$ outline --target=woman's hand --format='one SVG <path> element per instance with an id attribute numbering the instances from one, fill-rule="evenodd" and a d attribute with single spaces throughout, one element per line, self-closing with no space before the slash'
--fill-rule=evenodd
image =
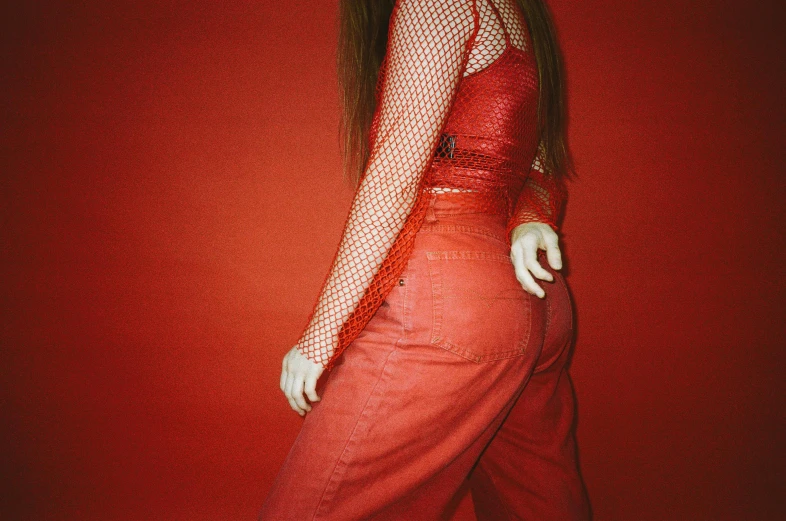
<path id="1" fill-rule="evenodd" d="M 562 266 L 561 254 L 558 243 L 558 237 L 550 225 L 540 222 L 528 222 L 520 225 L 513 229 L 511 236 L 511 250 L 510 254 L 517 278 L 527 292 L 541 298 L 545 298 L 545 291 L 535 282 L 533 275 L 539 279 L 547 281 L 553 281 L 553 276 L 539 264 L 537 257 L 538 248 L 545 250 L 549 264 L 554 270 L 560 270 Z"/>
<path id="2" fill-rule="evenodd" d="M 311 405 L 304 399 L 304 393 L 312 403 L 321 400 L 315 390 L 317 381 L 323 372 L 324 367 L 311 361 L 294 346 L 284 357 L 282 363 L 282 370 L 280 382 L 280 388 L 287 398 L 291 407 L 303 417 L 306 412 L 311 410 Z"/>

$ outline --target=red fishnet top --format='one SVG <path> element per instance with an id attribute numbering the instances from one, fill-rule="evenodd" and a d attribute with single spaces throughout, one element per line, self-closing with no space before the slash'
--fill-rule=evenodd
<path id="1" fill-rule="evenodd" d="M 296 346 L 306 357 L 330 369 L 343 350 L 357 337 L 397 281 L 411 254 L 414 238 L 423 221 L 430 191 L 474 191 L 483 193 L 481 206 L 508 215 L 508 242 L 513 228 L 523 222 L 542 221 L 556 228 L 556 220 L 565 195 L 563 186 L 540 168 L 537 128 L 538 74 L 526 22 L 516 0 L 407 0 L 396 0 L 390 19 L 387 48 L 379 73 L 376 90 L 377 103 L 369 134 L 370 155 L 351 205 L 340 244 L 306 328 Z"/>

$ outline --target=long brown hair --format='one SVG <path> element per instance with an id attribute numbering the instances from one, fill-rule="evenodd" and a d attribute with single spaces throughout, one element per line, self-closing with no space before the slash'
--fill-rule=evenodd
<path id="1" fill-rule="evenodd" d="M 337 56 L 337 68 L 342 106 L 340 133 L 345 179 L 356 187 L 369 156 L 368 134 L 375 109 L 375 87 L 380 66 L 386 50 L 389 24 L 395 0 L 340 0 L 339 37 Z M 543 0 L 516 0 L 521 7 L 528 24 L 538 68 L 540 88 L 538 111 L 538 132 L 545 147 L 546 167 L 553 175 L 569 175 L 572 170 L 566 144 L 565 115 L 565 92 L 562 60 L 550 14 Z"/>

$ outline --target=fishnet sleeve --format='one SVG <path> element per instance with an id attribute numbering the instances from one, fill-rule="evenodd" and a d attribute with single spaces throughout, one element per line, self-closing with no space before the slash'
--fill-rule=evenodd
<path id="1" fill-rule="evenodd" d="M 567 191 L 563 180 L 547 171 L 543 157 L 544 149 L 541 144 L 534 160 L 524 186 L 517 199 L 512 216 L 508 221 L 507 236 L 509 237 L 514 228 L 521 224 L 529 222 L 542 222 L 548 224 L 557 232 L 558 224 L 567 196 Z"/>
<path id="2" fill-rule="evenodd" d="M 424 175 L 433 158 L 439 137 L 455 97 L 478 26 L 475 0 L 397 0 L 391 15 L 387 48 L 377 81 L 377 105 L 370 131 L 370 156 L 352 203 L 339 246 L 307 325 L 295 347 L 309 359 L 328 368 L 332 367 L 340 354 L 360 332 L 389 292 L 408 260 L 415 234 L 423 221 L 426 199 L 422 195 Z"/>

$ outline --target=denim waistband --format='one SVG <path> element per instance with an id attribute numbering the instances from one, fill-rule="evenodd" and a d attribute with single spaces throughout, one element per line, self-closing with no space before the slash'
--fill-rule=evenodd
<path id="1" fill-rule="evenodd" d="M 446 192 L 436 192 L 426 191 L 426 196 L 428 200 L 427 220 L 442 216 L 479 213 L 496 214 L 503 220 L 506 215 L 506 203 L 499 193 L 480 192 L 476 191 Z"/>

